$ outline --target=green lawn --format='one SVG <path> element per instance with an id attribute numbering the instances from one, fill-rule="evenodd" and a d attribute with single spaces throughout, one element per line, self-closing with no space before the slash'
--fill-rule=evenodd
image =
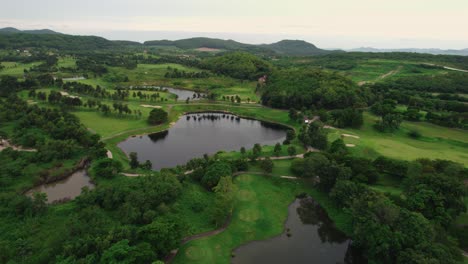
<path id="1" fill-rule="evenodd" d="M 3 75 L 11 75 L 17 77 L 22 77 L 25 69 L 29 70 L 32 67 L 41 64 L 41 62 L 24 63 L 14 62 L 1 62 L 1 64 L 6 67 L 2 70 L 0 70 L 0 76 Z"/>
<path id="2" fill-rule="evenodd" d="M 280 234 L 284 229 L 284 223 L 287 217 L 287 208 L 298 193 L 307 192 L 322 205 L 338 228 L 349 234 L 351 225 L 350 218 L 347 214 L 333 205 L 326 194 L 311 188 L 301 181 L 281 179 L 277 177 L 255 175 L 246 173 L 235 178 L 234 182 L 238 188 L 232 219 L 227 229 L 220 234 L 191 241 L 181 247 L 173 263 L 230 263 L 232 250 L 243 244 L 256 240 L 263 240 Z M 275 162 L 281 171 L 286 169 L 279 166 L 289 167 L 291 160 Z"/>
<path id="3" fill-rule="evenodd" d="M 240 96 L 243 101 L 247 101 L 248 97 L 252 102 L 258 102 L 259 98 L 255 92 L 256 82 L 238 80 L 229 77 L 213 75 L 207 78 L 164 78 L 168 67 L 188 72 L 195 72 L 206 71 L 201 69 L 170 63 L 164 64 L 138 64 L 137 69 L 127 69 L 119 67 L 108 67 L 109 72 L 103 76 L 94 78 L 91 74 L 89 79 L 78 81 L 95 86 L 99 85 L 106 88 L 113 88 L 117 85 L 129 86 L 142 85 L 167 86 L 172 87 L 179 87 L 189 89 L 211 90 L 218 95 L 220 100 L 222 96 Z M 128 76 L 129 82 L 123 82 L 119 80 L 119 76 Z"/>
<path id="4" fill-rule="evenodd" d="M 412 75 L 445 74 L 449 70 L 439 69 L 431 69 L 420 67 L 418 63 L 407 61 L 393 60 L 375 59 L 364 61 L 359 61 L 358 65 L 354 68 L 347 71 L 343 71 L 344 74 L 349 77 L 356 82 L 375 82 L 380 81 L 386 79 L 399 78 Z"/>
<path id="5" fill-rule="evenodd" d="M 292 181 L 283 180 L 276 178 L 271 178 L 248 174 L 244 174 L 237 177 L 234 181 L 238 189 L 232 220 L 228 228 L 223 232 L 214 236 L 192 241 L 182 246 L 173 263 L 230 263 L 231 255 L 231 251 L 237 247 L 247 242 L 255 240 L 262 240 L 280 234 L 284 228 L 284 222 L 287 216 L 287 209 L 290 203 L 294 200 L 295 194 L 302 192 L 304 190 L 302 184 Z"/>
<path id="6" fill-rule="evenodd" d="M 76 59 L 70 56 L 65 56 L 67 57 L 60 57 L 57 63 L 57 65 L 59 68 L 62 67 L 71 68 L 75 68 L 76 66 Z"/>
<path id="7" fill-rule="evenodd" d="M 439 126 L 424 122 L 410 122 L 404 121 L 401 126 L 400 130 L 394 133 L 380 133 L 373 128 L 373 125 L 378 118 L 370 113 L 364 112 L 364 126 L 360 129 L 330 130 L 329 139 L 333 140 L 339 137 L 341 133 L 346 133 L 356 135 L 361 139 L 346 137 L 344 139 L 346 143 L 356 144 L 356 147 L 350 149 L 353 154 L 370 158 L 376 158 L 379 154 L 398 159 L 413 160 L 418 158 L 447 159 L 461 163 L 468 167 L 468 132 L 461 130 L 448 128 Z M 411 130 L 418 130 L 423 136 L 419 139 L 413 139 L 406 134 Z"/>

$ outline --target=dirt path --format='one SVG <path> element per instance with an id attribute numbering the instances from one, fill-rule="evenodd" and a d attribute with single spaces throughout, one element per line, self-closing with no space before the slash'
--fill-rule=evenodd
<path id="1" fill-rule="evenodd" d="M 291 156 L 286 156 L 270 157 L 271 160 L 285 160 L 290 159 L 299 158 L 303 159 L 305 154 L 304 152 L 304 154 L 300 154 Z M 129 177 L 135 177 L 142 176 L 145 174 L 125 173 L 120 173 L 123 175 Z M 265 175 L 265 173 L 247 172 L 237 172 L 239 173 L 234 173 L 233 176 L 238 176 L 238 175 L 247 173 L 254 174 L 260 174 Z M 319 152 L 319 149 L 310 148 L 309 147 L 308 152 Z M 281 178 L 296 179 L 297 179 L 297 177 L 289 176 L 280 176 Z M 184 172 L 184 175 L 192 174 L 193 170 L 189 170 L 189 171 Z M 264 160 L 268 157 L 261 157 L 256 160 Z"/>
<path id="2" fill-rule="evenodd" d="M 231 223 L 232 215 L 230 215 L 224 224 L 220 228 L 210 231 L 190 236 L 184 238 L 181 242 L 179 248 L 172 250 L 169 255 L 165 257 L 164 263 L 171 263 L 177 254 L 180 248 L 181 247 L 191 241 L 206 237 L 213 236 L 218 234 L 226 230 L 230 223 Z"/>
<path id="3" fill-rule="evenodd" d="M 403 67 L 404 66 L 398 66 L 397 69 L 391 71 L 380 76 L 375 80 L 373 81 L 362 81 L 358 82 L 358 85 L 361 86 L 365 84 L 371 84 L 389 77 L 396 74 L 400 72 Z"/>
<path id="4" fill-rule="evenodd" d="M 393 75 L 398 74 L 396 73 L 400 72 L 403 67 L 404 66 L 399 66 L 398 68 L 389 72 L 378 77 L 378 80 L 382 80 Z"/>
<path id="5" fill-rule="evenodd" d="M 37 149 L 28 148 L 24 148 L 20 146 L 13 145 L 7 140 L 0 140 L 0 151 L 3 151 L 4 149 L 11 148 L 16 151 L 33 152 L 37 152 Z"/>

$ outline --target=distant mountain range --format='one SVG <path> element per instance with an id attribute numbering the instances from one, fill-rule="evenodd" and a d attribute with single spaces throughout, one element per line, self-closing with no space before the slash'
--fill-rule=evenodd
<path id="1" fill-rule="evenodd" d="M 205 48 L 225 50 L 234 50 L 261 51 L 291 56 L 309 56 L 333 53 L 334 51 L 320 49 L 310 43 L 300 40 L 283 40 L 279 42 L 271 44 L 264 44 L 258 45 L 241 43 L 233 40 L 225 40 L 219 39 L 198 37 L 200 38 L 192 38 L 173 41 L 167 40 L 157 40 L 144 42 L 144 45 L 153 46 L 174 46 L 183 49 L 194 49 Z"/>
<path id="2" fill-rule="evenodd" d="M 468 56 L 468 48 L 466 49 L 456 50 L 448 49 L 450 50 L 434 49 L 421 49 L 417 48 L 395 49 L 378 49 L 370 47 L 363 47 L 359 48 L 353 49 L 346 51 L 357 52 L 373 52 L 377 53 L 390 52 L 400 52 L 419 53 L 423 53 L 437 55 L 453 55 Z"/>
<path id="3" fill-rule="evenodd" d="M 89 36 L 79 36 L 63 34 L 49 29 L 31 30 L 21 30 L 11 27 L 0 28 L 0 48 L 47 47 L 68 50 L 79 49 L 98 49 L 115 48 L 129 46 L 172 46 L 184 49 L 200 49 L 205 48 L 232 51 L 245 51 L 257 54 L 282 55 L 289 56 L 311 56 L 346 52 L 341 50 L 329 50 L 321 49 L 312 44 L 302 40 L 284 40 L 270 44 L 262 44 L 258 45 L 241 43 L 233 40 L 227 40 L 212 38 L 201 37 L 177 40 L 157 40 L 147 41 L 143 43 L 132 41 L 123 40 L 119 41 L 112 41 L 101 37 Z M 379 49 L 368 47 L 346 50 L 352 52 L 376 52 L 374 53 L 395 52 L 425 53 L 439 55 L 455 55 L 468 56 L 468 49 L 458 50 L 426 49 Z"/>
<path id="4" fill-rule="evenodd" d="M 0 33 L 17 33 L 36 34 L 62 34 L 49 29 L 31 30 L 21 30 L 11 27 L 7 27 L 5 28 L 0 28 Z"/>

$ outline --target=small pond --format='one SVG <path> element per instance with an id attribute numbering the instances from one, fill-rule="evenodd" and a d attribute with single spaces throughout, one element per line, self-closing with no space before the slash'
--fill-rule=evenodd
<path id="1" fill-rule="evenodd" d="M 351 242 L 344 233 L 336 229 L 333 223 L 328 217 L 324 209 L 317 203 L 312 198 L 308 197 L 303 199 L 298 199 L 289 206 L 288 213 L 288 218 L 285 224 L 285 232 L 279 236 L 267 240 L 251 242 L 236 249 L 233 253 L 232 263 L 244 264 L 255 263 L 296 263 L 294 264 L 309 263 L 333 264 L 338 263 L 360 263 L 359 255 L 351 246 Z"/>
<path id="2" fill-rule="evenodd" d="M 52 203 L 66 199 L 73 199 L 81 194 L 82 187 L 88 187 L 89 189 L 93 189 L 95 185 L 91 182 L 91 178 L 87 174 L 86 169 L 82 169 L 77 171 L 70 176 L 62 180 L 51 183 L 41 185 L 34 188 L 28 191 L 26 195 L 32 195 L 37 192 L 42 192 L 47 194 L 48 203 Z"/>
<path id="3" fill-rule="evenodd" d="M 198 93 L 194 91 L 176 88 L 165 87 L 164 89 L 167 89 L 168 92 L 174 94 L 178 96 L 178 100 L 184 101 L 185 100 L 188 98 L 190 98 L 190 100 L 198 100 L 202 98 L 206 95 L 203 93 Z"/>
<path id="4" fill-rule="evenodd" d="M 169 130 L 159 133 L 141 136 L 132 137 L 120 143 L 119 146 L 127 155 L 132 152 L 137 152 L 140 163 L 151 160 L 154 170 L 158 170 L 162 168 L 169 168 L 185 164 L 190 160 L 197 157 L 201 157 L 205 154 L 214 154 L 219 151 L 238 151 L 242 146 L 247 149 L 252 148 L 255 143 L 259 143 L 263 145 L 272 145 L 285 140 L 287 130 L 285 127 L 250 119 L 241 118 L 230 114 L 214 113 L 200 113 L 196 114 L 189 114 L 181 117 Z"/>

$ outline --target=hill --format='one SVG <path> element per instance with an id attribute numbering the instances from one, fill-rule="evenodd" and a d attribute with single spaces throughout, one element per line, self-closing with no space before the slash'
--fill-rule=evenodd
<path id="1" fill-rule="evenodd" d="M 0 48 L 14 49 L 25 48 L 48 48 L 52 49 L 74 51 L 93 50 L 117 48 L 122 46 L 121 44 L 113 42 L 103 38 L 94 36 L 78 36 L 62 34 L 58 34 L 36 33 L 36 34 L 20 32 L 8 33 L 0 34 Z"/>
<path id="2" fill-rule="evenodd" d="M 61 34 L 61 33 L 48 29 L 30 30 L 21 30 L 11 27 L 7 27 L 5 28 L 0 28 L 0 33 L 16 33 L 35 34 Z"/>
<path id="3" fill-rule="evenodd" d="M 277 53 L 292 56 L 304 56 L 319 55 L 332 53 L 334 51 L 330 51 L 317 48 L 316 46 L 312 44 L 302 40 L 284 40 L 271 44 L 261 45 L 264 47 L 272 50 Z"/>
<path id="4" fill-rule="evenodd" d="M 217 49 L 233 50 L 242 49 L 252 45 L 240 43 L 233 40 L 225 40 L 213 38 L 208 38 L 200 37 L 198 38 L 192 38 L 173 41 L 167 40 L 162 40 L 148 41 L 144 42 L 145 45 L 168 46 L 174 46 L 183 49 L 191 49 L 204 48 L 202 47 Z"/>
<path id="5" fill-rule="evenodd" d="M 300 40 L 283 40 L 279 42 L 271 44 L 266 44 L 258 45 L 241 43 L 233 40 L 226 40 L 220 39 L 199 37 L 201 38 L 192 38 L 172 41 L 168 40 L 157 40 L 144 42 L 144 45 L 153 46 L 174 46 L 183 49 L 192 49 L 207 48 L 231 51 L 246 51 L 250 52 L 274 55 L 301 56 L 306 56 L 319 55 L 333 53 L 334 51 L 323 50 L 310 43 Z"/>

